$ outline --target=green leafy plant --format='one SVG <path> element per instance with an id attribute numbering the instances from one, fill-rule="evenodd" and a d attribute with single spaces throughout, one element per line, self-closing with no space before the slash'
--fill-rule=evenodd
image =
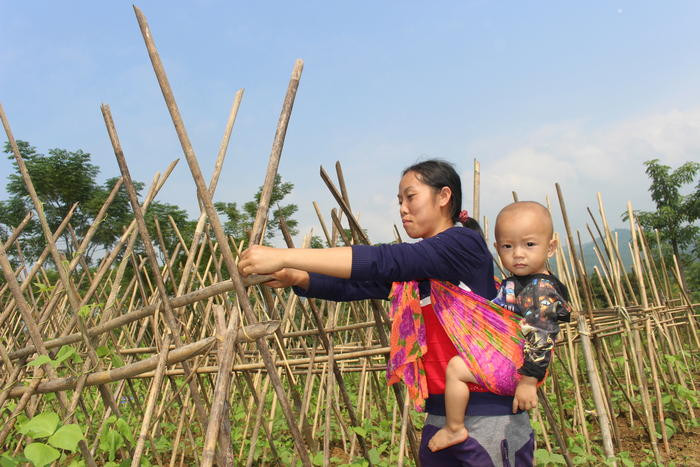
<path id="1" fill-rule="evenodd" d="M 100 439 L 99 450 L 107 455 L 108 461 L 113 462 L 116 458 L 117 452 L 123 447 L 125 447 L 127 442 L 130 444 L 134 444 L 133 434 L 127 422 L 121 418 L 111 415 L 106 422 L 106 430 L 104 434 Z"/>
<path id="2" fill-rule="evenodd" d="M 79 425 L 75 424 L 62 425 L 59 420 L 59 416 L 54 412 L 43 412 L 18 425 L 18 432 L 35 440 L 24 448 L 24 460 L 13 458 L 4 454 L 0 459 L 2 459 L 2 466 L 9 465 L 18 465 L 11 462 L 30 462 L 37 467 L 47 465 L 59 459 L 66 453 L 73 453 L 77 451 L 79 442 L 84 439 L 83 431 Z"/>
<path id="3" fill-rule="evenodd" d="M 545 449 L 537 449 L 535 452 L 535 464 L 539 466 L 562 465 L 566 465 L 566 462 L 563 456 L 560 454 L 553 453 Z"/>

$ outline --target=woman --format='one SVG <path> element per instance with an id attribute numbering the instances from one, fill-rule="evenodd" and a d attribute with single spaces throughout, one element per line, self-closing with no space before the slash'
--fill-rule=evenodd
<path id="1" fill-rule="evenodd" d="M 392 297 L 395 311 L 401 299 L 397 291 L 402 283 L 417 281 L 420 301 L 419 326 L 425 333 L 425 348 L 415 363 L 424 371 L 417 372 L 413 363 L 402 359 L 401 349 L 394 346 L 388 370 L 390 384 L 401 379 L 406 381 L 411 398 L 428 413 L 421 440 L 420 459 L 423 466 L 510 465 L 533 465 L 534 437 L 527 412 L 512 413 L 512 397 L 492 394 L 477 386 L 471 387 L 472 394 L 465 420 L 470 437 L 463 442 L 437 452 L 427 449 L 428 440 L 445 424 L 444 390 L 446 365 L 456 353 L 455 348 L 436 316 L 431 303 L 431 285 L 428 279 L 447 281 L 468 289 L 485 298 L 492 299 L 497 294 L 493 279 L 493 262 L 477 223 L 461 210 L 461 182 L 452 165 L 440 160 L 428 160 L 409 167 L 402 172 L 398 196 L 403 227 L 410 238 L 421 238 L 420 242 L 373 246 L 357 245 L 350 247 L 322 249 L 278 249 L 254 245 L 240 255 L 239 268 L 242 275 L 257 274 L 272 274 L 275 279 L 265 284 L 271 287 L 293 287 L 297 295 L 340 301 Z M 398 330 L 414 324 L 395 313 L 391 341 L 396 343 Z M 455 226 L 459 220 L 465 227 Z"/>

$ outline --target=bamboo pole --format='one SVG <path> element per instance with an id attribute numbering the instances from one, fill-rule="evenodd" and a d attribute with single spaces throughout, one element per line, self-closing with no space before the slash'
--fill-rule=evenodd
<path id="1" fill-rule="evenodd" d="M 140 9 L 134 7 L 135 12 L 150 58 L 184 153 L 196 184 L 198 196 L 206 211 L 220 247 L 227 270 L 234 282 L 237 295 L 241 297 L 246 297 L 244 288 L 239 276 L 227 239 L 205 186 L 198 162 L 191 145 L 161 61 L 153 40 L 146 20 Z M 300 433 L 295 424 L 293 415 L 281 382 L 274 371 L 274 364 L 267 343 L 262 339 L 258 339 L 257 345 L 270 375 L 272 384 L 280 400 L 281 406 L 297 450 L 303 465 L 310 466 L 311 462 Z M 249 304 L 246 300 L 241 300 L 243 311 L 247 319 L 251 322 L 256 322 Z"/>
<path id="2" fill-rule="evenodd" d="M 163 349 L 159 356 L 155 375 L 152 381 L 140 431 L 135 449 L 133 455 L 131 465 L 133 467 L 137 467 L 141 465 L 141 458 L 144 448 L 146 439 L 148 435 L 148 430 L 158 394 L 160 392 L 166 366 L 171 338 L 171 334 L 167 333 L 163 341 Z"/>
<path id="3" fill-rule="evenodd" d="M 31 339 L 41 355 L 49 355 L 45 346 L 36 323 L 33 318 L 29 305 L 22 294 L 4 249 L 1 241 L 0 244 L 0 267 L 5 277 L 8 287 L 13 295 L 22 316 Z M 88 465 L 95 466 L 95 462 L 84 440 L 80 440 L 79 445 L 80 449 Z M 38 370 L 37 376 L 39 381 L 44 371 L 52 378 L 56 378 L 57 374 L 54 368 L 48 363 L 44 363 Z M 58 393 L 58 400 L 64 412 L 66 412 L 69 406 L 66 396 L 62 393 Z M 16 419 L 15 417 L 11 417 L 5 427 L 11 429 Z M 27 392 L 27 400 L 35 390 L 32 386 Z M 4 117 L 4 112 L 0 103 L 0 115 Z"/>
<path id="4" fill-rule="evenodd" d="M 601 385 L 597 371 L 589 371 L 588 375 L 591 383 L 591 390 L 596 408 L 603 441 L 603 446 L 605 454 L 608 460 L 614 459 L 614 451 L 608 415 L 605 411 L 605 405 L 603 401 L 603 394 L 601 390 Z M 588 368 L 595 368 L 592 349 L 590 343 L 590 338 L 588 334 L 588 327 L 584 318 L 580 315 L 578 318 L 578 330 L 581 337 L 583 351 L 586 363 Z M 612 464 L 616 465 L 616 461 L 612 460 Z"/>
<path id="5" fill-rule="evenodd" d="M 591 353 L 590 358 L 586 357 L 586 363 L 592 385 L 601 384 L 602 393 L 602 397 L 594 397 L 594 401 L 599 417 L 599 422 L 601 425 L 601 431 L 605 437 L 606 431 L 610 430 L 610 425 L 612 425 L 612 433 L 615 433 L 614 420 L 610 415 L 608 407 L 611 407 L 609 392 L 605 378 L 600 380 L 598 372 L 602 358 L 602 352 L 598 343 L 598 339 L 594 339 L 593 342 L 596 349 L 595 356 Z M 574 244 L 561 188 L 559 184 L 555 183 L 560 206 L 567 236 L 569 252 L 573 258 L 574 265 L 578 270 L 578 275 L 582 281 L 585 274 L 581 263 L 576 260 L 576 254 L 574 248 Z M 587 314 L 590 325 L 590 329 L 595 333 L 595 327 L 592 298 L 589 291 L 584 284 L 584 296 L 586 303 Z M 607 457 L 614 457 L 614 450 L 612 444 L 612 439 L 608 440 L 604 439 L 604 444 L 605 452 Z M 598 366 L 595 363 L 594 357 L 598 359 Z M 579 323 L 579 333 L 581 333 L 581 328 Z M 605 420 L 605 429 L 603 426 L 603 420 Z M 585 327 L 587 333 L 588 326 Z"/>
<path id="6" fill-rule="evenodd" d="M 538 397 L 541 403 L 551 428 L 553 430 L 558 443 L 562 451 L 562 454 L 565 460 L 567 467 L 573 467 L 574 465 L 569 452 L 564 438 L 554 417 L 553 412 L 546 395 L 545 394 L 541 387 L 537 389 Z"/>
<path id="7" fill-rule="evenodd" d="M 353 426 L 359 426 L 360 423 L 346 388 L 345 382 L 339 367 L 335 363 L 330 355 L 334 347 L 331 335 L 327 333 L 319 312 L 313 301 L 307 301 L 309 308 L 316 327 L 315 331 L 324 349 L 329 355 L 330 368 L 331 368 L 337 383 L 340 394 Z M 284 220 L 281 221 L 281 229 L 288 248 L 294 248 L 294 244 L 287 228 Z M 369 452 L 365 439 L 355 432 L 364 457 L 369 461 Z"/>
<path id="8" fill-rule="evenodd" d="M 480 217 L 480 164 L 478 160 L 474 158 L 473 177 L 473 211 L 470 216 L 478 221 Z"/>

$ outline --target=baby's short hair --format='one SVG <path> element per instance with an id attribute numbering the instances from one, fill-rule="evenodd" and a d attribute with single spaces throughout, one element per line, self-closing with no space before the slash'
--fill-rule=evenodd
<path id="1" fill-rule="evenodd" d="M 541 215 L 544 221 L 548 223 L 549 238 L 553 238 L 553 222 L 549 209 L 540 203 L 535 201 L 517 201 L 503 207 L 496 218 L 495 227 L 495 234 L 498 238 L 499 219 L 505 214 L 512 213 L 519 210 L 529 210 L 537 215 Z"/>

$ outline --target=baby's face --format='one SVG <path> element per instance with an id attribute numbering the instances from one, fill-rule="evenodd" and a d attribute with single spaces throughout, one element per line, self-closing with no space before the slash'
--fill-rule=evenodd
<path id="1" fill-rule="evenodd" d="M 547 272 L 546 261 L 554 253 L 556 246 L 556 241 L 551 238 L 551 225 L 549 219 L 534 210 L 528 209 L 518 209 L 509 212 L 505 212 L 500 215 L 496 227 L 496 241 L 494 245 L 505 268 L 509 270 L 513 275 L 521 276 Z"/>

